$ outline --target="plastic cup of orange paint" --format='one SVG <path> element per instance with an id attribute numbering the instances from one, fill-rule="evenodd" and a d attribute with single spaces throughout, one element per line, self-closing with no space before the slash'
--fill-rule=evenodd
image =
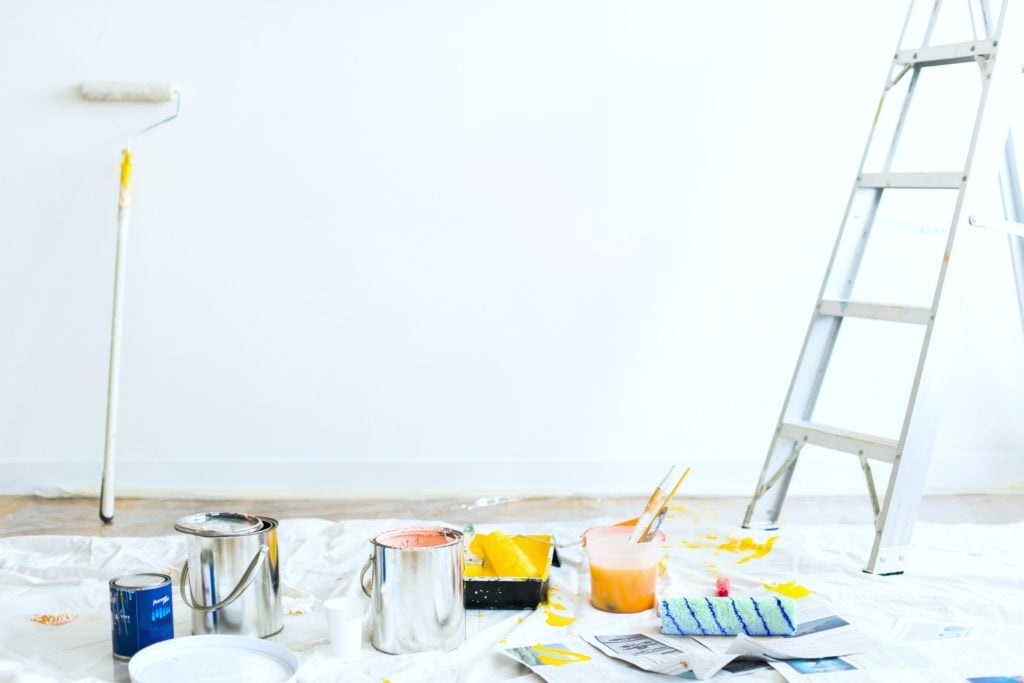
<path id="1" fill-rule="evenodd" d="M 651 541 L 644 543 L 629 543 L 629 537 L 634 529 L 630 526 L 606 526 L 591 528 L 584 532 L 583 539 L 590 565 L 591 589 L 590 602 L 596 609 L 618 613 L 634 613 L 653 608 L 655 603 L 655 589 L 659 563 L 664 553 L 662 545 L 666 537 L 662 532 L 657 532 Z"/>

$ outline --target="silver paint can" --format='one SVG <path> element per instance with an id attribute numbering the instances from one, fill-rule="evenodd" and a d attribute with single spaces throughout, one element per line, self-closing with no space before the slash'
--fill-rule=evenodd
<path id="1" fill-rule="evenodd" d="M 192 631 L 193 635 L 210 634 L 231 634 L 266 637 L 276 634 L 284 627 L 280 601 L 279 566 L 276 519 L 235 513 L 211 512 L 184 517 L 175 522 L 175 529 L 188 535 L 187 559 L 182 569 L 179 588 L 183 601 L 192 609 Z"/>
<path id="2" fill-rule="evenodd" d="M 371 598 L 372 643 L 379 651 L 394 654 L 455 650 L 465 640 L 464 575 L 464 548 L 462 532 L 442 527 L 407 527 L 379 533 L 371 539 L 373 551 L 363 568 L 360 578 L 364 592 Z M 368 587 L 366 577 L 372 568 Z"/>

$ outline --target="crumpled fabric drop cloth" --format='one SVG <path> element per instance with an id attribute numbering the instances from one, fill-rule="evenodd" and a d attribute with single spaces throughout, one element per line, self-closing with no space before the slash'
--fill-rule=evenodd
<path id="1" fill-rule="evenodd" d="M 667 597 L 713 594 L 716 575 L 730 578 L 734 594 L 768 585 L 809 590 L 832 603 L 838 614 L 885 642 L 898 617 L 980 624 L 1021 625 L 1024 620 L 1024 523 L 997 525 L 917 524 L 906 574 L 876 577 L 862 572 L 873 537 L 870 525 L 791 525 L 770 533 L 741 530 L 699 503 L 690 506 L 676 505 L 662 529 L 668 535 L 658 593 Z M 589 581 L 584 549 L 577 545 L 558 549 L 562 565 L 551 572 L 549 601 L 532 611 L 467 611 L 467 641 L 455 652 L 395 656 L 381 653 L 371 647 L 368 615 L 361 658 L 349 664 L 331 656 L 322 601 L 333 596 L 363 597 L 357 575 L 370 553 L 369 537 L 380 531 L 412 524 L 444 524 L 443 520 L 356 520 L 288 519 L 281 522 L 279 532 L 284 630 L 272 639 L 292 649 L 301 660 L 300 681 L 458 681 L 462 682 L 539 681 L 526 667 L 498 653 L 501 648 L 556 641 L 572 634 L 657 630 L 657 618 L 652 611 L 631 615 L 604 614 L 588 605 Z M 185 555 L 186 537 L 176 534 L 158 537 L 25 536 L 0 539 L 0 680 L 21 683 L 48 681 L 128 681 L 127 664 L 112 659 L 108 580 L 127 573 L 152 572 L 170 574 L 176 583 Z M 478 525 L 477 532 L 499 529 L 508 533 L 553 534 L 559 544 L 573 544 L 586 528 L 620 521 L 609 519 Z M 174 612 L 176 638 L 190 635 L 190 613 L 175 589 Z M 744 678 L 750 681 L 783 681 L 778 673 L 765 669 Z M 68 615 L 54 623 L 39 623 L 41 615 Z"/>

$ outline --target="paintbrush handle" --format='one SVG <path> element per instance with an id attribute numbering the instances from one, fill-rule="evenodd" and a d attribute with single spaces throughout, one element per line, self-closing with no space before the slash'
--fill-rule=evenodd
<path id="1" fill-rule="evenodd" d="M 630 537 L 628 542 L 633 543 L 637 543 L 643 537 L 653 518 L 660 506 L 661 497 L 667 482 L 675 470 L 675 465 L 672 465 L 666 474 L 654 490 L 648 500 L 644 510 L 638 520 Z"/>

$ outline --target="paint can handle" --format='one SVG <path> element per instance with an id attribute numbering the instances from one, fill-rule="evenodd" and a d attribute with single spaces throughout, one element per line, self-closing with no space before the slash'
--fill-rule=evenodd
<path id="1" fill-rule="evenodd" d="M 365 580 L 367 571 L 369 570 L 374 563 L 374 556 L 371 554 L 366 561 L 363 566 L 360 573 L 360 585 L 364 593 L 368 597 L 372 597 L 371 590 L 367 585 Z M 371 580 L 372 582 L 372 575 Z"/>
<path id="2" fill-rule="evenodd" d="M 225 599 L 210 606 L 196 604 L 193 598 L 190 585 L 188 580 L 189 572 L 187 558 L 183 565 L 179 583 L 179 590 L 182 598 L 186 605 L 192 609 L 201 612 L 212 612 L 224 608 L 239 598 L 242 594 L 254 580 L 256 571 L 266 555 L 268 549 L 266 545 L 261 545 L 257 553 L 252 560 L 238 583 Z"/>

